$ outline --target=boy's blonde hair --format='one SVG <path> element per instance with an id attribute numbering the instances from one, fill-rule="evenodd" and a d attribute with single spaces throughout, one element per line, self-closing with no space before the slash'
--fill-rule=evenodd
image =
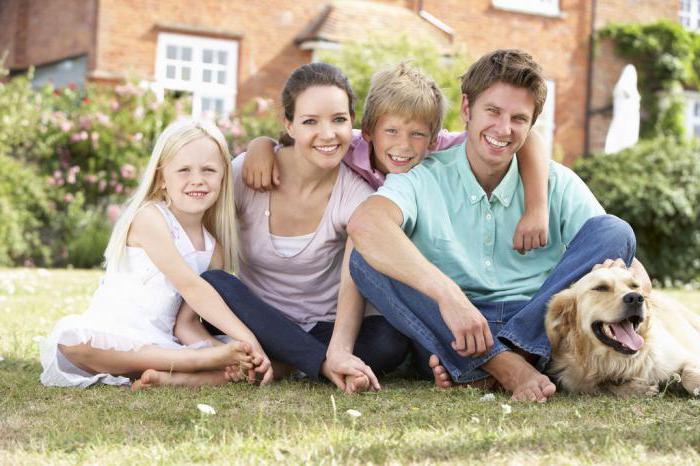
<path id="1" fill-rule="evenodd" d="M 387 115 L 396 115 L 412 120 L 424 121 L 430 128 L 430 140 L 432 145 L 441 129 L 446 105 L 444 96 L 435 82 L 418 69 L 410 66 L 406 63 L 401 63 L 394 68 L 377 72 L 373 76 L 366 100 L 362 120 L 362 132 L 367 135 L 371 135 L 375 128 L 380 117 Z"/>
<path id="2" fill-rule="evenodd" d="M 127 237 L 130 226 L 137 213 L 144 207 L 159 202 L 169 202 L 163 186 L 162 169 L 183 146 L 202 137 L 208 138 L 216 144 L 223 162 L 224 172 L 221 189 L 215 204 L 206 211 L 202 220 L 205 227 L 220 244 L 224 255 L 224 268 L 229 271 L 235 270 L 237 250 L 237 238 L 235 220 L 234 194 L 232 181 L 231 160 L 226 140 L 220 130 L 211 122 L 186 118 L 172 123 L 166 127 L 157 140 L 139 185 L 135 192 L 126 204 L 123 212 L 116 223 L 105 252 L 105 257 L 108 270 L 117 270 L 125 250 Z"/>

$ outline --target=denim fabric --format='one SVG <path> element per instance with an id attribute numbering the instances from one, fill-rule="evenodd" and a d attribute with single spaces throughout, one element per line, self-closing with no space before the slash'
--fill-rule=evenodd
<path id="1" fill-rule="evenodd" d="M 327 347 L 333 331 L 334 322 L 319 322 L 307 333 L 278 310 L 264 302 L 236 277 L 221 270 L 203 272 L 202 277 L 214 287 L 234 314 L 253 332 L 269 358 L 289 365 L 303 372 L 313 378 L 318 378 L 321 366 L 326 357 Z M 409 340 L 392 327 L 383 316 L 372 316 L 364 319 L 354 347 L 354 354 L 362 359 L 378 376 L 394 369 L 403 361 L 409 346 Z M 207 322 L 204 324 L 213 335 L 223 333 Z"/>
<path id="2" fill-rule="evenodd" d="M 425 355 L 436 354 L 453 379 L 459 382 L 471 382 L 488 376 L 479 367 L 500 352 L 516 347 L 537 357 L 537 366 L 541 371 L 550 359 L 551 349 L 544 327 L 544 318 L 549 300 L 554 295 L 587 273 L 594 265 L 609 259 L 622 258 L 629 267 L 635 253 L 636 243 L 633 231 L 627 223 L 614 216 L 604 215 L 590 218 L 576 235 L 556 266 L 534 296 L 528 301 L 473 302 L 487 320 L 495 341 L 494 345 L 486 355 L 475 357 L 461 357 L 450 347 L 454 337 L 442 319 L 437 303 L 421 293 L 372 269 L 357 251 L 353 252 L 350 263 L 351 274 L 360 292 L 400 331 L 411 338 L 418 346 L 426 350 L 422 363 L 426 365 Z"/>

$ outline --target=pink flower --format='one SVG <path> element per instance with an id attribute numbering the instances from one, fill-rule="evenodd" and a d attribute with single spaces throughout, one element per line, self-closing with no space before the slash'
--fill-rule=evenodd
<path id="1" fill-rule="evenodd" d="M 123 190 L 123 185 L 119 183 L 116 183 L 114 187 L 115 192 L 117 193 L 121 193 Z"/>
<path id="2" fill-rule="evenodd" d="M 269 109 L 272 103 L 270 99 L 263 98 L 259 97 L 255 98 L 256 104 L 256 114 L 260 116 L 261 115 L 265 114 Z"/>
<path id="3" fill-rule="evenodd" d="M 52 177 L 48 177 L 46 181 L 47 181 L 47 184 L 51 186 L 55 186 L 56 184 L 56 180 Z"/>
<path id="4" fill-rule="evenodd" d="M 95 116 L 96 120 L 102 125 L 107 126 L 110 122 L 110 117 L 104 113 L 98 112 Z M 116 103 L 118 109 L 118 102 L 114 101 L 112 103 Z"/>
<path id="5" fill-rule="evenodd" d="M 122 178 L 129 180 L 134 178 L 136 173 L 136 170 L 134 166 L 130 164 L 124 164 L 121 168 L 121 174 Z"/>
<path id="6" fill-rule="evenodd" d="M 74 197 L 72 193 L 67 193 L 64 197 L 64 201 L 67 203 L 69 203 L 73 201 L 74 199 Z"/>
<path id="7" fill-rule="evenodd" d="M 97 181 L 97 176 L 93 174 L 89 174 L 91 175 L 87 175 L 84 177 L 85 181 L 91 184 L 95 184 Z"/>
<path id="8" fill-rule="evenodd" d="M 70 172 L 75 174 L 80 172 L 80 166 L 76 165 L 73 165 L 69 170 Z"/>
<path id="9" fill-rule="evenodd" d="M 145 111 L 143 107 L 142 106 L 138 106 L 134 111 L 133 116 L 137 119 L 142 119 L 145 113 Z"/>
<path id="10" fill-rule="evenodd" d="M 109 222 L 114 225 L 121 214 L 121 208 L 119 205 L 113 204 L 109 204 L 106 211 Z"/>
<path id="11" fill-rule="evenodd" d="M 67 177 L 66 176 L 66 181 L 67 183 L 72 185 L 75 184 L 76 180 L 75 174 L 71 172 L 70 171 Z"/>
<path id="12" fill-rule="evenodd" d="M 71 122 L 69 121 L 62 121 L 60 124 L 60 128 L 62 132 L 67 133 L 71 130 L 73 126 Z"/>
<path id="13" fill-rule="evenodd" d="M 79 142 L 81 139 L 80 133 L 75 133 L 71 135 L 70 140 L 72 142 Z"/>
<path id="14" fill-rule="evenodd" d="M 114 111 L 118 110 L 120 106 L 118 101 L 116 100 L 112 100 L 110 103 L 110 108 L 113 112 Z"/>
<path id="15" fill-rule="evenodd" d="M 79 123 L 81 128 L 86 130 L 91 128 L 92 124 L 92 121 L 90 117 L 86 116 L 81 116 L 79 119 Z"/>
<path id="16" fill-rule="evenodd" d="M 82 131 L 78 134 L 80 134 L 80 139 L 84 141 L 87 140 L 88 140 L 89 136 L 87 132 L 88 131 Z"/>
<path id="17" fill-rule="evenodd" d="M 107 186 L 107 182 L 104 180 L 100 180 L 98 184 L 98 191 L 103 193 Z"/>
<path id="18" fill-rule="evenodd" d="M 131 136 L 131 140 L 134 142 L 140 142 L 143 138 L 143 134 L 140 132 L 138 132 Z"/>

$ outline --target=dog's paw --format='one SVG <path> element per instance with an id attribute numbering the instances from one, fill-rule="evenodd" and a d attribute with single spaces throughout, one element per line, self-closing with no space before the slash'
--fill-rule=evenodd
<path id="1" fill-rule="evenodd" d="M 609 391 L 616 396 L 626 398 L 636 396 L 654 396 L 659 394 L 659 388 L 658 384 L 652 384 L 647 381 L 641 380 L 631 380 L 633 381 L 618 385 L 612 385 L 608 387 Z"/>

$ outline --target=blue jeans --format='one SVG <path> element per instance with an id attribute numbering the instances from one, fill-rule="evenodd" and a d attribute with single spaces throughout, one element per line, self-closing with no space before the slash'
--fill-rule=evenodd
<path id="1" fill-rule="evenodd" d="M 254 334 L 269 358 L 289 365 L 303 372 L 313 378 L 318 378 L 321 366 L 326 358 L 327 348 L 333 332 L 334 322 L 318 322 L 308 333 L 285 316 L 282 312 L 266 303 L 252 292 L 247 286 L 236 277 L 221 270 L 203 272 L 202 277 L 214 287 L 231 310 Z M 381 316 L 371 316 L 364 319 L 354 346 L 354 354 L 372 368 L 376 375 L 381 375 L 392 371 L 403 361 L 408 351 L 410 341 L 396 330 Z M 213 334 L 224 333 L 205 321 L 206 328 Z"/>
<path id="2" fill-rule="evenodd" d="M 634 257 L 636 242 L 632 228 L 621 219 L 610 215 L 603 215 L 589 219 L 580 229 L 557 264 L 539 290 L 529 301 L 473 302 L 487 320 L 494 339 L 494 346 L 484 355 L 476 357 L 461 357 L 451 347 L 454 336 L 443 320 L 436 302 L 419 292 L 374 270 L 356 250 L 352 254 L 350 264 L 351 274 L 360 292 L 400 331 L 411 338 L 418 349 L 419 363 L 423 372 L 428 372 L 427 359 L 430 354 L 436 354 L 453 379 L 458 382 L 470 382 L 484 378 L 489 375 L 479 367 L 501 352 L 517 348 L 536 357 L 536 367 L 542 371 L 550 358 L 551 347 L 545 332 L 544 321 L 547 305 L 551 297 L 590 271 L 593 266 L 608 259 L 622 258 L 629 267 Z"/>

